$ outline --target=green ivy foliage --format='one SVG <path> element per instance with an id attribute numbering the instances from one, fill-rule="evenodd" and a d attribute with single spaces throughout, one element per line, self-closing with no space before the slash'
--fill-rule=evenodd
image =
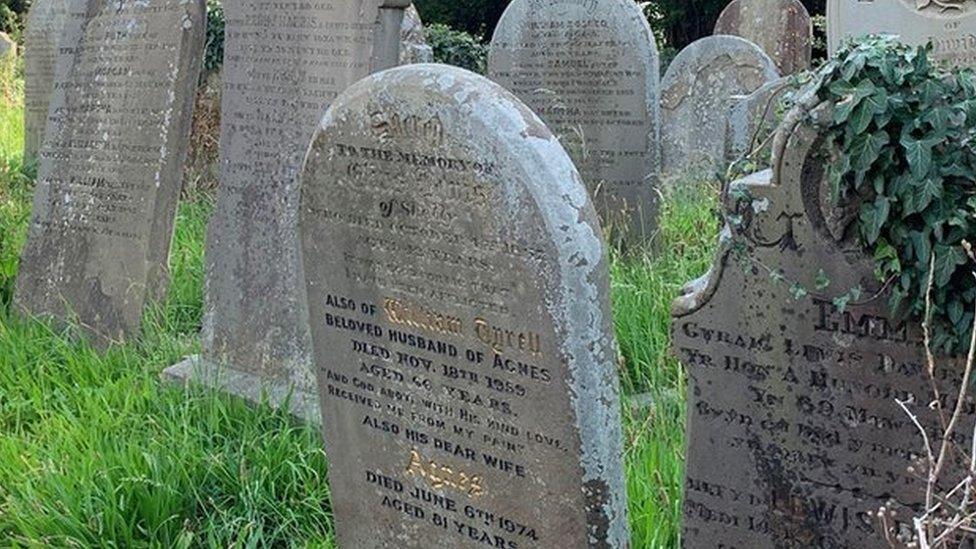
<path id="1" fill-rule="evenodd" d="M 426 28 L 426 35 L 428 43 L 432 48 L 436 62 L 461 67 L 480 74 L 484 74 L 486 70 L 488 50 L 489 48 L 480 38 L 463 31 L 458 31 L 442 24 L 432 24 Z"/>
<path id="2" fill-rule="evenodd" d="M 206 44 L 204 63 L 204 69 L 207 71 L 213 71 L 218 69 L 222 66 L 223 58 L 225 27 L 225 21 L 223 8 L 220 0 L 207 0 L 207 21 Z"/>
<path id="3" fill-rule="evenodd" d="M 965 242 L 976 242 L 976 80 L 970 70 L 950 70 L 930 58 L 930 47 L 909 48 L 891 37 L 879 36 L 846 46 L 818 72 L 817 98 L 836 103 L 826 140 L 833 156 L 828 177 L 836 202 L 859 207 L 858 228 L 862 242 L 874 255 L 878 278 L 890 287 L 892 312 L 899 318 L 924 318 L 930 268 L 934 263 L 931 328 L 934 349 L 954 354 L 969 349 L 976 285 Z"/>

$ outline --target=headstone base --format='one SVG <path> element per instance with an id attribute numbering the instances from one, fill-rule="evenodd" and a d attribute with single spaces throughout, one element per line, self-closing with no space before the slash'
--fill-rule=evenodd
<path id="1" fill-rule="evenodd" d="M 268 382 L 255 375 L 241 372 L 203 359 L 199 356 L 192 356 L 162 371 L 161 378 L 164 382 L 188 386 L 192 384 L 216 390 L 223 393 L 239 397 L 254 405 L 266 404 L 275 409 L 283 409 L 286 405 L 290 414 L 302 422 L 318 426 L 321 422 L 317 395 L 302 391 L 290 386 Z"/>

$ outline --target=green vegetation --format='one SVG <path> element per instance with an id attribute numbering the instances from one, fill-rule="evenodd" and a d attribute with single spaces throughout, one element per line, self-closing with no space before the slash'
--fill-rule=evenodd
<path id="1" fill-rule="evenodd" d="M 846 47 L 817 73 L 818 99 L 836 102 L 827 138 L 832 155 L 829 179 L 834 197 L 843 208 L 859 212 L 857 223 L 861 241 L 874 256 L 879 280 L 891 288 L 891 309 L 896 316 L 922 318 L 926 310 L 926 296 L 932 271 L 932 347 L 949 352 L 966 351 L 970 348 L 976 288 L 967 248 L 976 235 L 976 148 L 972 145 L 976 132 L 976 79 L 971 71 L 949 71 L 929 59 L 930 48 L 910 48 L 889 37 L 875 37 Z"/>
<path id="2" fill-rule="evenodd" d="M 160 370 L 198 349 L 202 310 L 204 229 L 213 204 L 205 195 L 191 197 L 181 205 L 171 263 L 173 283 L 167 301 L 146 314 L 142 340 L 99 354 L 70 330 L 58 331 L 40 321 L 18 320 L 10 313 L 10 291 L 28 222 L 33 174 L 20 160 L 22 106 L 0 106 L 0 286 L 4 290 L 0 311 L 0 539 L 15 546 L 214 547 L 329 547 L 333 546 L 326 459 L 318 432 L 266 407 L 255 408 L 203 389 L 185 391 L 160 384 Z M 684 381 L 681 367 L 668 351 L 670 302 L 684 283 L 705 272 L 710 262 L 717 226 L 714 187 L 687 183 L 666 191 L 659 255 L 653 261 L 648 257 L 615 258 L 612 267 L 616 322 L 622 355 L 621 374 L 625 394 L 649 393 L 653 406 L 641 409 L 625 405 L 626 458 L 634 548 L 678 547 L 684 452 Z"/>

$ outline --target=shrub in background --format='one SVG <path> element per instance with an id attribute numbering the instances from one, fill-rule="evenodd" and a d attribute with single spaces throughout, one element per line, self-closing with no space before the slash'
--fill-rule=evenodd
<path id="1" fill-rule="evenodd" d="M 434 52 L 435 62 L 461 67 L 480 74 L 485 74 L 487 64 L 488 46 L 483 42 L 482 38 L 463 31 L 458 31 L 440 23 L 431 25 L 426 28 L 427 39 Z"/>

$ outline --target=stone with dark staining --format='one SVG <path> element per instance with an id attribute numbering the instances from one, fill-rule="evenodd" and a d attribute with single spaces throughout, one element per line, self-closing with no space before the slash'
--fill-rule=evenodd
<path id="1" fill-rule="evenodd" d="M 689 285 L 673 307 L 673 350 L 688 369 L 687 440 L 683 543 L 689 549 L 712 549 L 720 539 L 724 547 L 743 549 L 802 547 L 883 549 L 889 547 L 876 514 L 893 499 L 898 515 L 889 518 L 892 535 L 909 532 L 925 498 L 925 481 L 908 470 L 924 452 L 922 437 L 895 400 L 907 401 L 933 437 L 938 420 L 927 404 L 933 400 L 919 325 L 890 317 L 887 292 L 874 276 L 874 263 L 861 246 L 853 226 L 840 230 L 827 222 L 832 217 L 826 169 L 831 160 L 820 133 L 831 123 L 831 108 L 809 95 L 787 116 L 774 141 L 772 169 L 733 183 L 725 208 L 728 219 L 742 219 L 725 229 L 714 267 L 701 279 Z M 963 367 L 957 360 L 940 360 L 935 378 L 946 401 L 954 404 Z M 833 302 L 859 285 L 863 294 L 842 313 Z M 969 430 L 976 419 L 976 410 L 970 397 L 960 424 Z M 945 485 L 951 487 L 964 475 L 950 466 L 944 474 Z M 811 292 L 798 299 L 791 290 L 795 284 Z"/>
<path id="2" fill-rule="evenodd" d="M 25 108 L 25 158 L 36 158 L 43 140 L 55 78 L 55 71 L 60 58 L 65 67 L 70 66 L 70 61 L 73 57 L 73 46 L 79 38 L 80 26 L 83 21 L 87 0 L 36 0 L 32 4 L 28 13 L 24 36 L 24 60 L 25 82 L 24 98 Z M 67 45 L 63 50 L 58 46 L 63 43 Z"/>
<path id="3" fill-rule="evenodd" d="M 809 69 L 811 64 L 813 38 L 811 17 L 801 0 L 732 0 L 720 15 L 714 31 L 715 35 L 735 35 L 746 39 L 758 45 L 771 57 L 782 75 L 791 75 Z"/>
<path id="4" fill-rule="evenodd" d="M 726 149 L 726 162 L 733 162 L 755 152 L 759 149 L 766 150 L 763 146 L 768 144 L 777 126 L 790 90 L 790 77 L 785 77 L 768 83 L 752 93 L 747 95 L 731 97 L 727 122 Z"/>
<path id="5" fill-rule="evenodd" d="M 138 334 L 145 304 L 162 299 L 168 285 L 168 259 L 180 189 L 196 83 L 200 68 L 204 41 L 205 13 L 203 1 L 163 0 L 122 4 L 105 0 L 85 0 L 79 21 L 77 42 L 58 45 L 73 50 L 71 57 L 58 62 L 45 138 L 38 160 L 38 174 L 28 238 L 22 257 L 15 295 L 16 308 L 25 313 L 65 321 L 76 321 L 99 343 L 118 341 Z"/>
<path id="6" fill-rule="evenodd" d="M 943 61 L 953 66 L 975 68 L 976 64 L 976 3 L 971 0 L 940 0 L 930 1 L 908 0 L 827 0 L 828 51 L 832 56 L 845 40 L 880 33 L 897 35 L 902 42 L 914 46 L 933 44 L 932 58 Z"/>
<path id="7" fill-rule="evenodd" d="M 228 0 L 223 3 L 226 17 L 225 59 L 222 74 L 220 163 L 221 169 L 217 204 L 208 230 L 205 315 L 202 353 L 164 371 L 164 379 L 180 383 L 197 382 L 252 401 L 265 400 L 275 408 L 286 405 L 302 419 L 319 418 L 303 280 L 299 263 L 297 232 L 300 167 L 318 120 L 331 102 L 348 86 L 371 72 L 374 38 L 378 25 L 378 2 L 374 0 L 331 0 L 314 3 L 286 3 L 261 18 L 251 16 L 266 8 L 255 0 Z"/>
<path id="8" fill-rule="evenodd" d="M 672 61 L 662 82 L 661 102 L 662 120 L 661 135 L 663 170 L 667 176 L 679 176 L 688 171 L 713 171 L 722 169 L 726 151 L 726 134 L 729 103 L 732 96 L 749 94 L 779 77 L 774 63 L 758 46 L 742 38 L 724 35 L 704 38 L 688 46 Z"/>
<path id="9" fill-rule="evenodd" d="M 510 4 L 499 23 L 492 40 L 488 64 L 488 76 L 508 89 L 533 109 L 561 139 L 583 176 L 605 228 L 614 242 L 640 246 L 656 233 L 658 209 L 656 188 L 660 169 L 659 144 L 659 110 L 660 78 L 659 57 L 655 39 L 640 8 L 631 0 L 516 0 Z"/>
<path id="10" fill-rule="evenodd" d="M 344 547 L 570 547 L 625 548 L 629 546 L 622 464 L 622 437 L 606 251 L 593 205 L 569 156 L 539 118 L 503 88 L 467 71 L 439 65 L 414 65 L 374 75 L 348 89 L 325 115 L 306 160 L 302 183 L 301 240 L 338 542 Z"/>
<path id="11" fill-rule="evenodd" d="M 415 6 L 411 4 L 404 12 L 403 22 L 401 30 L 401 44 L 400 65 L 426 63 L 434 62 L 433 49 L 427 42 L 425 29 L 420 15 Z"/>

